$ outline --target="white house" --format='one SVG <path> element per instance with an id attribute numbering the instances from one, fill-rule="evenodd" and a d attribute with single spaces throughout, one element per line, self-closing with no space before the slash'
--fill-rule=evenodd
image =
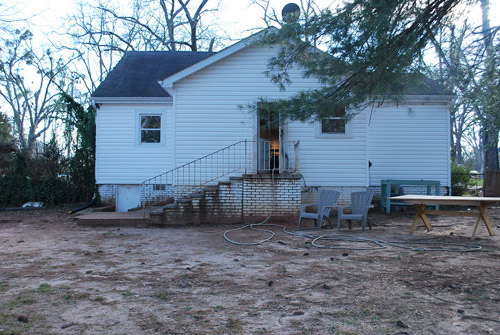
<path id="1" fill-rule="evenodd" d="M 294 171 L 296 184 L 313 189 L 325 187 L 340 189 L 345 200 L 352 191 L 371 189 L 380 190 L 381 179 L 421 179 L 438 180 L 443 188 L 450 187 L 450 122 L 449 107 L 452 97 L 433 83 L 415 90 L 405 97 L 404 105 L 387 102 L 380 106 L 355 112 L 355 117 L 346 119 L 342 112 L 336 117 L 314 123 L 291 122 L 274 130 L 245 106 L 254 105 L 262 98 L 272 99 L 289 97 L 300 91 L 316 88 L 318 84 L 314 78 L 304 78 L 299 67 L 291 70 L 290 76 L 293 83 L 282 92 L 264 73 L 268 68 L 268 61 L 276 52 L 270 47 L 255 46 L 252 42 L 259 36 L 255 35 L 216 53 L 202 52 L 128 52 L 92 95 L 93 102 L 98 106 L 97 117 L 96 179 L 102 199 L 116 200 L 117 210 L 122 211 L 139 206 L 144 198 L 155 193 L 173 194 L 174 188 L 189 184 L 213 184 L 242 174 L 253 175 L 274 169 L 282 177 Z M 148 179 L 171 170 L 175 171 L 144 183 Z M 295 191 L 292 203 L 301 202 Z M 223 148 L 227 148 L 215 154 L 211 154 Z M 186 164 L 183 169 L 175 169 Z"/>

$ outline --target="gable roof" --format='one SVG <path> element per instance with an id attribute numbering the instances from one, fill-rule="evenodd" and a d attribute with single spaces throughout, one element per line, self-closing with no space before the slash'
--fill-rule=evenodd
<path id="1" fill-rule="evenodd" d="M 134 98 L 145 97 L 167 98 L 171 96 L 158 84 L 158 81 L 174 74 L 214 54 L 214 52 L 165 51 L 159 52 L 129 51 L 123 57 L 116 65 L 103 82 L 97 88 L 92 95 L 93 98 L 100 97 L 130 97 Z"/>
<path id="2" fill-rule="evenodd" d="M 183 79 L 194 73 L 199 71 L 245 48 L 255 42 L 259 41 L 265 35 L 278 29 L 274 27 L 268 27 L 220 51 L 215 54 L 211 57 L 204 59 L 197 63 L 187 67 L 176 73 L 163 77 L 159 84 L 167 91 L 172 88 L 174 83 Z"/>
<path id="3" fill-rule="evenodd" d="M 162 99 L 171 97 L 170 93 L 174 83 L 183 79 L 247 47 L 269 33 L 278 28 L 269 27 L 238 42 L 218 52 L 166 51 L 128 51 L 93 93 L 91 98 L 157 98 Z M 454 96 L 436 81 L 424 76 L 417 76 L 393 90 L 399 95 L 418 96 L 440 96 L 447 99 Z"/>

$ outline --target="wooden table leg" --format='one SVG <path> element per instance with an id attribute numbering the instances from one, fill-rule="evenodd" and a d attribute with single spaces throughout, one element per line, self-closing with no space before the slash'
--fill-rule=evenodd
<path id="1" fill-rule="evenodd" d="M 417 214 L 415 219 L 412 225 L 410 230 L 410 234 L 413 234 L 421 218 L 428 232 L 432 230 L 432 228 L 428 219 L 425 213 L 426 204 L 415 204 L 414 205 L 417 210 Z"/>
<path id="2" fill-rule="evenodd" d="M 482 220 L 481 218 L 481 214 L 479 214 L 479 216 L 473 231 L 472 235 L 472 239 L 474 239 L 476 235 L 478 228 Z"/>
<path id="3" fill-rule="evenodd" d="M 418 212 L 418 208 L 417 206 L 419 205 L 414 205 L 417 209 L 417 213 L 413 223 L 410 230 L 410 235 L 413 234 L 420 220 L 420 213 Z"/>
<path id="4" fill-rule="evenodd" d="M 482 204 L 480 206 L 479 204 L 480 219 L 482 219 L 483 220 L 485 224 L 487 229 L 490 236 L 494 236 L 494 233 L 492 228 L 491 223 L 488 216 L 486 212 L 487 206 Z"/>

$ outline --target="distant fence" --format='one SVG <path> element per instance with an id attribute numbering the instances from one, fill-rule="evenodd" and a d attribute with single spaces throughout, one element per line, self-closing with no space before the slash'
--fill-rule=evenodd
<path id="1" fill-rule="evenodd" d="M 485 197 L 500 197 L 500 171 L 496 170 L 486 170 L 484 178 L 483 186 L 484 194 Z"/>

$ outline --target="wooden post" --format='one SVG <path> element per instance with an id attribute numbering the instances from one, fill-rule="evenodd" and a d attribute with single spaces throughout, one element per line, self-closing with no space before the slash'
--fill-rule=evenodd
<path id="1" fill-rule="evenodd" d="M 300 140 L 299 140 L 294 144 L 295 158 L 295 170 L 296 172 L 300 172 L 300 149 L 299 151 L 300 145 Z"/>

